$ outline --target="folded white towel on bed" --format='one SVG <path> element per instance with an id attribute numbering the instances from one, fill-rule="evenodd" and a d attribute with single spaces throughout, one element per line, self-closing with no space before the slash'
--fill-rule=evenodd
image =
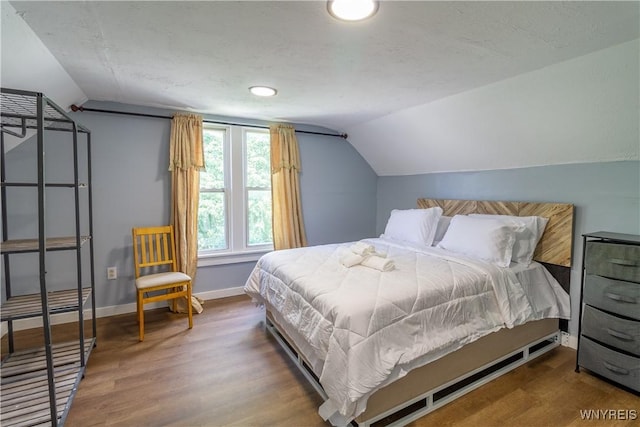
<path id="1" fill-rule="evenodd" d="M 370 255 L 375 253 L 375 248 L 373 245 L 362 242 L 356 242 L 350 246 L 350 250 L 354 253 L 359 255 L 364 256 Z"/>
<path id="2" fill-rule="evenodd" d="M 365 258 L 361 263 L 361 265 L 381 271 L 386 272 L 391 271 L 396 267 L 393 261 L 389 259 L 374 255 L 372 255 Z"/>
<path id="3" fill-rule="evenodd" d="M 385 258 L 385 254 L 376 253 L 374 246 L 363 242 L 356 242 L 348 248 L 344 247 L 340 248 L 338 252 L 339 260 L 341 264 L 348 268 L 358 265 L 362 265 L 367 267 L 376 269 L 382 271 L 392 271 L 395 267 L 393 261 Z"/>
<path id="4" fill-rule="evenodd" d="M 344 249 L 339 252 L 340 263 L 346 267 L 352 267 L 356 265 L 360 264 L 364 261 L 364 257 L 355 253 L 348 249 Z"/>

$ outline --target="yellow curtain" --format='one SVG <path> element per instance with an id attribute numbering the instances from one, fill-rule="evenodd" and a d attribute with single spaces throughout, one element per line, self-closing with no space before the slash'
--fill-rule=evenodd
<path id="1" fill-rule="evenodd" d="M 273 237 L 275 250 L 302 247 L 307 245 L 303 219 L 299 183 L 300 159 L 297 140 L 293 126 L 280 124 L 270 126 L 271 163 L 272 175 L 271 174 L 273 217 Z"/>
<path id="2" fill-rule="evenodd" d="M 171 221 L 174 225 L 178 268 L 182 272 L 189 275 L 194 282 L 197 269 L 197 244 L 198 232 L 197 227 L 199 196 L 199 172 L 204 169 L 204 159 L 202 135 L 202 117 L 198 115 L 176 113 L 173 117 L 171 128 L 170 147 L 170 159 L 169 170 L 171 174 L 172 196 Z M 170 305 L 173 311 L 186 312 L 186 301 L 177 301 L 179 303 Z M 201 300 L 193 296 L 192 305 L 196 312 L 202 312 Z"/>

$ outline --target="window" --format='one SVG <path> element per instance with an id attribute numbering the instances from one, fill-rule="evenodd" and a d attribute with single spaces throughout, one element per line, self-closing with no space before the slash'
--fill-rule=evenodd
<path id="1" fill-rule="evenodd" d="M 204 128 L 203 133 L 203 143 L 206 171 L 200 172 L 200 197 L 198 211 L 198 251 L 206 250 L 211 251 L 228 249 L 227 216 L 227 181 L 225 174 L 228 168 L 225 154 L 228 152 L 227 133 L 225 129 L 216 129 Z"/>
<path id="2" fill-rule="evenodd" d="M 272 210 L 270 156 L 270 141 L 269 134 L 265 132 L 245 131 L 245 160 L 244 177 L 247 205 L 246 213 L 247 217 L 247 242 L 249 246 L 272 244 Z"/>
<path id="3" fill-rule="evenodd" d="M 269 131 L 235 126 L 204 126 L 203 137 L 206 171 L 200 172 L 200 200 L 198 210 L 198 247 L 200 257 L 229 255 L 241 253 L 262 252 L 272 249 L 272 221 L 270 167 L 270 140 Z"/>

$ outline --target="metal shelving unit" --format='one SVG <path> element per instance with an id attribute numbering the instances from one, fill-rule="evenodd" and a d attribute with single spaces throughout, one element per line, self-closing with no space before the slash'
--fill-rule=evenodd
<path id="1" fill-rule="evenodd" d="M 3 260 L 3 276 L 5 283 L 5 297 L 0 312 L 0 320 L 8 322 L 8 355 L 3 359 L 0 369 L 1 384 L 0 395 L 1 404 L 0 417 L 3 426 L 63 425 L 80 380 L 84 374 L 87 359 L 96 342 L 95 296 L 91 178 L 91 132 L 77 123 L 59 107 L 41 93 L 1 88 L 0 93 L 0 117 L 1 121 L 0 144 L 0 172 L 2 208 L 2 243 L 0 247 Z M 37 138 L 37 179 L 32 182 L 8 180 L 6 175 L 5 134 L 20 138 Z M 34 224 L 33 239 L 10 239 L 11 227 L 7 206 L 11 203 L 7 196 L 7 188 L 29 188 L 37 190 L 37 226 Z M 70 133 L 73 144 L 74 182 L 48 182 L 45 173 L 45 152 L 60 149 L 44 140 L 50 131 Z M 47 229 L 47 202 L 44 191 L 48 188 L 68 189 L 74 193 L 73 213 L 75 221 L 75 234 L 71 236 L 52 236 Z M 39 293 L 14 295 L 11 282 L 11 255 L 37 253 L 39 263 L 34 268 L 39 287 Z M 46 256 L 51 251 L 75 251 L 76 280 L 63 290 L 49 290 L 47 286 L 47 268 L 53 261 Z M 42 318 L 44 347 L 15 351 L 13 321 L 28 318 Z M 78 312 L 78 340 L 71 342 L 54 342 L 51 327 L 51 314 Z M 79 182 L 79 145 L 86 141 L 86 183 Z M 85 336 L 84 309 L 90 298 L 92 329 L 90 337 Z M 80 190 L 87 191 L 87 200 L 81 208 Z M 83 270 L 83 261 L 88 255 L 89 277 Z M 86 224 L 81 224 L 81 213 L 86 216 Z M 35 135 L 29 136 L 28 129 L 35 129 Z"/>

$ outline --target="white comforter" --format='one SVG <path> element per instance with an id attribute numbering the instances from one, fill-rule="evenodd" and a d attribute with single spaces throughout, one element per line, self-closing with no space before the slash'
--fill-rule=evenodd
<path id="1" fill-rule="evenodd" d="M 245 287 L 246 293 L 278 314 L 278 320 L 290 331 L 294 330 L 293 339 L 311 361 L 329 400 L 325 407 L 333 408 L 348 421 L 365 410 L 367 397 L 381 386 L 406 374 L 407 370 L 425 364 L 503 327 L 512 327 L 543 316 L 536 313 L 512 271 L 466 258 L 455 257 L 443 250 L 434 248 L 418 250 L 380 239 L 366 239 L 394 262 L 395 270 L 385 272 L 359 265 L 348 268 L 339 263 L 340 248 L 350 245 L 327 245 L 272 252 L 260 258 Z"/>

